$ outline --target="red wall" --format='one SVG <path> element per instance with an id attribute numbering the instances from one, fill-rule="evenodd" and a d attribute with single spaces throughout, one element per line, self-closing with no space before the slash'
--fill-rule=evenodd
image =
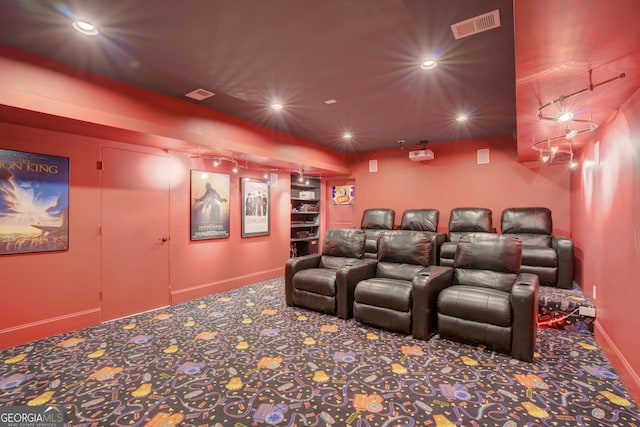
<path id="1" fill-rule="evenodd" d="M 2 148 L 70 157 L 70 247 L 68 251 L 47 253 L 11 255 L 0 256 L 0 270 L 2 274 L 2 297 L 0 301 L 0 349 L 64 331 L 100 323 L 100 271 L 102 263 L 100 245 L 100 172 L 96 166 L 102 146 L 117 147 L 148 152 L 164 152 L 158 149 L 136 146 L 70 134 L 30 128 L 0 122 L 0 132 L 3 136 Z M 237 175 L 224 165 L 214 169 L 210 162 L 170 152 L 170 171 L 158 171 L 170 175 L 170 201 L 170 272 L 171 302 L 176 303 L 282 275 L 284 264 L 289 254 L 289 214 L 290 180 L 288 172 L 272 172 L 278 174 L 278 185 L 271 188 L 271 227 L 269 236 L 241 238 L 240 177 L 263 178 L 261 172 L 241 169 Z M 230 199 L 230 237 L 226 239 L 190 241 L 190 169 L 207 170 L 229 174 L 231 178 Z"/>
<path id="2" fill-rule="evenodd" d="M 100 318 L 100 240 L 99 236 L 100 198 L 100 182 L 96 162 L 99 158 L 99 145 L 89 138 L 74 136 L 0 123 L 1 148 L 70 157 L 70 197 L 69 217 L 71 224 L 69 235 L 70 241 L 69 251 L 31 254 L 6 255 L 0 256 L 0 283 L 2 288 L 0 302 L 0 348 L 56 333 L 97 323 Z"/>
<path id="3" fill-rule="evenodd" d="M 596 304 L 596 336 L 636 401 L 640 401 L 640 342 L 638 338 L 638 302 L 640 298 L 640 215 L 640 91 L 636 91 L 634 95 L 622 106 L 613 121 L 599 130 L 599 164 L 594 163 L 595 142 L 590 143 L 583 149 L 581 170 L 573 176 L 571 183 L 571 199 L 573 234 L 577 250 L 577 273 L 581 280 L 583 289 Z M 594 296 L 593 289 L 594 285 L 597 290 Z"/>
<path id="4" fill-rule="evenodd" d="M 241 188 L 240 181 L 241 177 L 264 179 L 262 172 L 240 169 L 238 175 L 223 167 L 213 168 L 211 162 L 174 155 L 171 160 L 170 227 L 172 238 L 170 256 L 171 262 L 170 279 L 172 290 L 172 303 L 178 303 L 205 295 L 283 275 L 285 262 L 289 255 L 290 221 L 290 176 L 288 172 L 270 172 L 278 175 L 277 184 L 270 187 L 271 209 L 270 235 L 264 236 L 241 238 Z M 190 241 L 190 186 L 189 179 L 190 169 L 205 170 L 229 174 L 231 179 L 230 188 L 230 238 L 200 241 Z"/>
<path id="5" fill-rule="evenodd" d="M 0 348 L 97 323 L 101 320 L 100 296 L 102 259 L 100 233 L 100 173 L 96 167 L 103 146 L 169 155 L 170 169 L 155 172 L 170 175 L 169 193 L 170 201 L 170 284 L 171 302 L 176 303 L 211 293 L 282 275 L 285 261 L 289 255 L 290 185 L 289 168 L 303 158 L 306 165 L 336 173 L 349 172 L 346 155 L 304 140 L 214 111 L 72 68 L 4 45 L 0 45 L 0 131 L 3 137 L 0 147 L 70 157 L 70 249 L 65 252 L 1 256 Z M 212 170 L 211 162 L 195 158 L 200 146 L 209 153 L 236 158 L 240 164 L 250 166 L 234 176 L 228 164 L 215 170 L 231 175 L 231 238 L 193 242 L 189 240 L 190 189 L 189 169 Z M 267 236 L 240 238 L 240 176 L 262 178 L 262 172 L 252 164 L 252 160 L 269 158 L 271 173 L 278 174 L 278 186 L 272 186 L 271 234 Z"/>
<path id="6" fill-rule="evenodd" d="M 516 143 L 511 135 L 481 139 L 429 144 L 428 148 L 434 152 L 435 157 L 432 161 L 414 162 L 408 159 L 408 149 L 395 149 L 366 153 L 354 156 L 352 167 L 355 180 L 356 216 L 359 225 L 363 210 L 370 208 L 393 208 L 396 213 L 396 225 L 400 224 L 403 210 L 419 208 L 435 208 L 440 210 L 439 231 L 447 232 L 450 210 L 456 207 L 485 207 L 493 210 L 493 226 L 500 232 L 500 216 L 503 209 L 509 207 L 541 206 L 551 208 L 555 234 L 570 236 L 569 182 L 570 172 L 566 165 L 547 166 L 531 168 L 517 162 Z M 489 148 L 489 164 L 477 165 L 477 150 Z M 369 173 L 369 160 L 378 160 L 378 172 Z"/>

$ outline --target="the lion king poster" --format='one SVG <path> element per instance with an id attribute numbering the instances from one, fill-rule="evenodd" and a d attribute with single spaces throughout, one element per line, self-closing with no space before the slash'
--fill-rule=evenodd
<path id="1" fill-rule="evenodd" d="M 0 149 L 0 255 L 9 254 L 68 250 L 69 246 L 69 158 L 63 157 Z"/>

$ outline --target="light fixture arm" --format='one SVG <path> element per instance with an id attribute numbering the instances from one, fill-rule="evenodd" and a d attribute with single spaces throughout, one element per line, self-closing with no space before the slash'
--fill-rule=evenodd
<path id="1" fill-rule="evenodd" d="M 626 73 L 620 73 L 619 75 L 595 84 L 592 81 L 592 70 L 589 70 L 589 86 L 583 89 L 574 92 L 567 95 L 563 95 L 545 104 L 538 108 L 537 113 L 538 118 L 542 120 L 548 120 L 555 121 L 556 119 L 555 117 L 551 117 L 543 115 L 543 110 L 553 105 L 560 103 L 561 107 L 562 107 L 565 100 L 572 98 L 583 93 L 592 91 L 596 88 L 616 80 L 626 77 Z M 578 121 L 574 119 L 573 121 Z"/>

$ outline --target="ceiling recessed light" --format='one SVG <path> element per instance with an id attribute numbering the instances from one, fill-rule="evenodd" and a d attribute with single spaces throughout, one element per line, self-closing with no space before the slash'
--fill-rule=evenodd
<path id="1" fill-rule="evenodd" d="M 437 67 L 438 65 L 437 61 L 435 59 L 431 58 L 425 60 L 421 63 L 420 68 L 424 70 L 431 70 Z"/>
<path id="2" fill-rule="evenodd" d="M 349 132 L 345 132 L 342 137 L 344 138 L 342 139 L 348 140 L 352 139 L 353 135 Z"/>
<path id="3" fill-rule="evenodd" d="M 565 112 L 564 112 L 556 119 L 560 122 L 565 122 L 569 121 L 573 119 L 573 113 L 569 111 Z"/>
<path id="4" fill-rule="evenodd" d="M 466 115 L 459 115 L 456 119 L 456 121 L 460 122 L 464 122 L 468 120 L 470 118 Z"/>
<path id="5" fill-rule="evenodd" d="M 76 19 L 72 24 L 73 28 L 79 32 L 86 35 L 97 35 L 98 31 L 97 27 L 88 21 L 84 19 Z"/>
<path id="6" fill-rule="evenodd" d="M 275 102 L 271 104 L 271 108 L 276 111 L 279 111 L 283 109 L 283 104 L 278 102 Z"/>

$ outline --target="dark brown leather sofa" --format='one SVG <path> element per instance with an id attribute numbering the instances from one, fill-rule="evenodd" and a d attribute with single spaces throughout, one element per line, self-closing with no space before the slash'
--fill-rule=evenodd
<path id="1" fill-rule="evenodd" d="M 422 273 L 422 287 L 431 286 L 435 289 L 452 282 L 452 270 L 448 267 L 428 266 L 431 250 L 431 237 L 423 232 L 407 230 L 382 231 L 378 241 L 378 260 L 375 277 L 360 281 L 356 286 L 354 296 L 354 318 L 360 322 L 380 328 L 407 334 L 412 334 L 412 328 L 416 325 L 413 314 L 425 315 L 429 310 L 426 299 L 422 297 L 426 291 L 417 289 L 418 298 L 414 296 L 414 278 Z"/>
<path id="2" fill-rule="evenodd" d="M 365 258 L 377 259 L 377 244 L 380 233 L 385 230 L 394 230 L 395 212 L 393 209 L 377 208 L 372 209 L 366 209 L 363 213 L 360 228 L 365 231 L 366 237 L 365 254 Z"/>
<path id="3" fill-rule="evenodd" d="M 494 232 L 492 224 L 492 210 L 485 208 L 479 208 L 470 207 L 466 208 L 455 208 L 451 210 L 448 232 L 448 241 L 441 244 L 440 252 L 440 260 L 439 264 L 445 266 L 453 266 L 457 243 L 461 237 L 470 233 L 476 233 L 480 232 L 489 233 Z"/>
<path id="4" fill-rule="evenodd" d="M 501 218 L 501 232 L 506 235 L 512 235 L 522 240 L 522 258 L 521 271 L 538 275 L 541 285 L 554 286 L 566 289 L 572 288 L 574 268 L 574 245 L 572 240 L 567 237 L 552 235 L 552 214 L 548 208 L 538 207 L 524 207 L 520 208 L 510 208 L 503 210 Z"/>
<path id="5" fill-rule="evenodd" d="M 423 232 L 431 237 L 431 252 L 429 265 L 435 265 L 439 264 L 440 256 L 440 250 L 441 246 L 447 239 L 446 233 L 438 233 L 437 230 L 439 219 L 439 210 L 435 209 L 412 209 L 404 211 L 401 220 L 400 229 L 405 230 L 414 230 Z"/>
<path id="6" fill-rule="evenodd" d="M 377 261 L 363 258 L 366 238 L 364 231 L 356 229 L 329 229 L 324 236 L 322 254 L 313 254 L 287 260 L 285 267 L 285 299 L 288 306 L 299 306 L 316 311 L 338 316 L 345 319 L 352 317 L 353 311 L 353 295 L 356 284 L 360 281 L 374 275 Z"/>
<path id="7" fill-rule="evenodd" d="M 437 305 L 437 323 L 439 334 L 443 338 L 484 345 L 524 361 L 532 361 L 536 342 L 539 280 L 535 274 L 520 273 L 522 253 L 522 242 L 513 236 L 484 233 L 462 236 L 458 242 L 454 263 L 453 284 L 440 292 Z"/>

